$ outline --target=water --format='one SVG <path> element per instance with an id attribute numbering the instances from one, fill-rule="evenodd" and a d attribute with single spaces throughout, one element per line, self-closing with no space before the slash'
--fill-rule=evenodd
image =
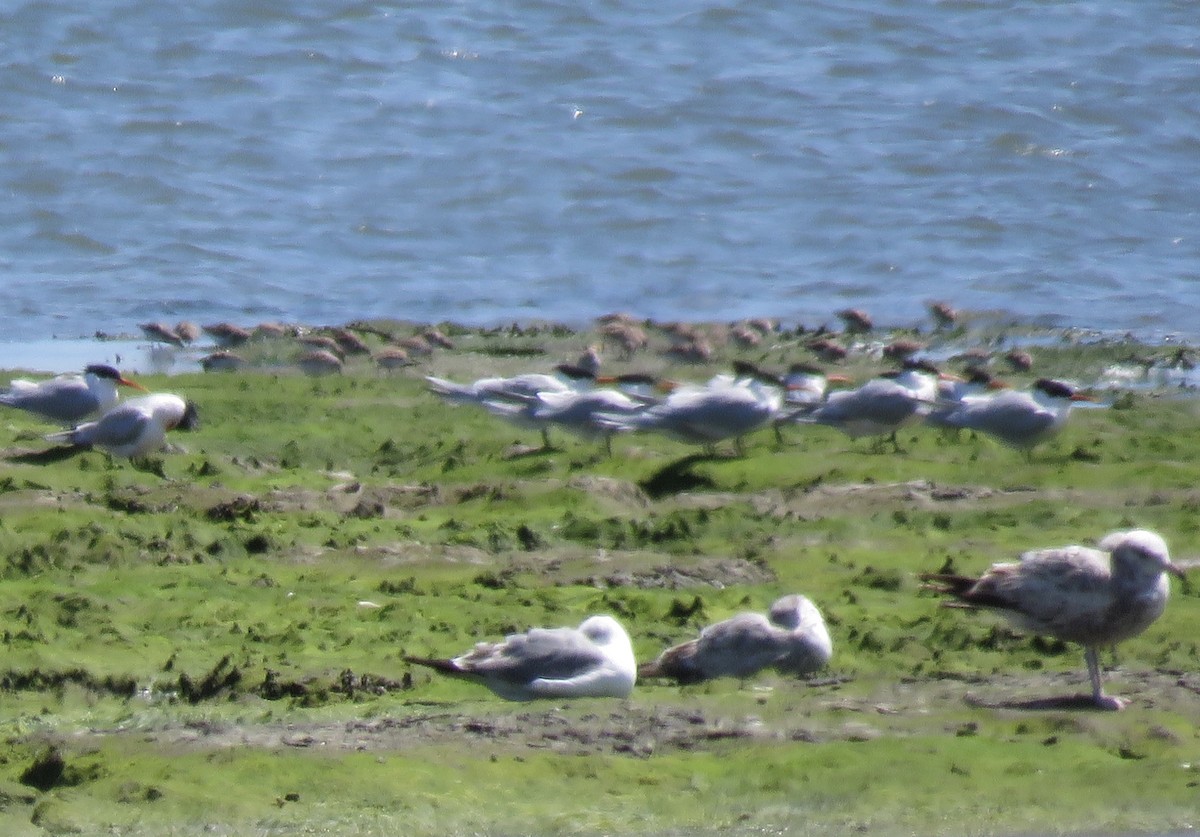
<path id="1" fill-rule="evenodd" d="M 579 323 L 616 308 L 664 319 L 727 319 L 765 314 L 815 326 L 849 303 L 864 306 L 886 325 L 919 321 L 930 298 L 1060 325 L 1132 331 L 1148 338 L 1200 334 L 1200 20 L 1193 2 L 1004 0 L 767 1 L 516 0 L 511 3 L 198 0 L 184 5 L 137 0 L 25 0 L 0 10 L 0 288 L 0 342 L 133 331 L 144 320 L 344 322 L 366 316 L 487 324 L 537 317 Z"/>

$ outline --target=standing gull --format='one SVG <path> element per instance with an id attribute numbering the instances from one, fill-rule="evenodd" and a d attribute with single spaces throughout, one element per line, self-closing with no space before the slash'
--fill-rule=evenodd
<path id="1" fill-rule="evenodd" d="M 820 611 L 811 601 L 802 595 L 792 594 L 780 598 L 773 603 L 768 614 L 745 612 L 704 628 L 697 638 L 667 649 L 655 660 L 639 667 L 639 675 L 645 677 L 670 677 L 681 683 L 693 683 L 724 676 L 744 678 L 770 667 L 787 674 L 806 675 L 823 667 L 832 656 L 832 643 Z"/>
<path id="2" fill-rule="evenodd" d="M 947 606 L 996 609 L 1022 630 L 1082 644 L 1091 682 L 1093 702 L 1100 708 L 1118 710 L 1127 705 L 1127 700 L 1103 694 L 1098 656 L 1099 646 L 1110 646 L 1141 633 L 1164 612 L 1169 592 L 1168 572 L 1183 578 L 1183 571 L 1171 561 L 1166 544 L 1160 535 L 1144 530 L 1114 532 L 1103 539 L 1096 549 L 1076 545 L 1025 552 L 1018 563 L 996 563 L 978 579 L 948 574 L 925 574 L 920 577 L 933 589 L 955 598 Z"/>
<path id="3" fill-rule="evenodd" d="M 21 379 L 11 381 L 9 390 L 0 394 L 0 404 L 27 411 L 63 425 L 71 426 L 91 416 L 106 411 L 118 401 L 117 386 L 125 386 L 145 391 L 142 385 L 126 378 L 114 367 L 104 364 L 93 364 L 86 367 L 83 375 L 66 375 L 38 382 Z"/>
<path id="4" fill-rule="evenodd" d="M 628 697 L 636 680 L 636 664 L 629 636 L 615 619 L 605 614 L 588 617 L 578 628 L 534 628 L 522 634 L 512 634 L 500 643 L 477 643 L 473 650 L 452 659 L 434 659 L 404 656 L 406 662 L 432 668 L 445 674 L 481 683 L 503 698 L 522 701 L 538 698 L 603 697 Z"/>

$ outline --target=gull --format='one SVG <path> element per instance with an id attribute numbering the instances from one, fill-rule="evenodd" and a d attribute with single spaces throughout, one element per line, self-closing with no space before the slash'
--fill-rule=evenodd
<path id="1" fill-rule="evenodd" d="M 1144 529 L 1110 533 L 1094 549 L 1076 545 L 1025 552 L 1018 563 L 996 563 L 979 578 L 937 573 L 920 576 L 931 588 L 955 598 L 948 606 L 991 609 L 1001 613 L 1021 630 L 1083 644 L 1092 690 L 1092 700 L 1099 708 L 1117 710 L 1128 704 L 1126 700 L 1104 694 L 1097 650 L 1140 634 L 1164 612 L 1169 592 L 1168 572 L 1183 578 L 1183 570 L 1171 561 L 1163 537 Z"/>
<path id="2" fill-rule="evenodd" d="M 988 396 L 965 400 L 959 407 L 942 417 L 945 426 L 978 431 L 994 438 L 1005 444 L 1025 451 L 1028 457 L 1034 447 L 1055 435 L 1064 427 L 1072 407 L 1075 403 L 1095 400 L 1060 381 L 1043 378 L 1037 380 L 1029 392 L 1007 391 Z"/>
<path id="3" fill-rule="evenodd" d="M 691 385 L 678 387 L 662 401 L 632 415 L 601 414 L 599 418 L 605 425 L 619 431 L 657 431 L 683 442 L 703 445 L 711 449 L 718 441 L 734 438 L 739 456 L 744 453 L 741 437 L 768 424 L 780 414 L 783 396 L 780 388 L 756 379 L 734 379 L 727 376 L 718 376 L 704 386 Z"/>
<path id="4" fill-rule="evenodd" d="M 681 683 L 693 683 L 724 676 L 744 678 L 770 667 L 787 674 L 806 675 L 822 668 L 832 656 L 832 643 L 820 612 L 812 602 L 802 595 L 793 594 L 781 597 L 773 603 L 767 615 L 754 612 L 744 612 L 704 628 L 697 638 L 666 649 L 657 659 L 640 667 L 639 676 L 672 678 Z"/>
<path id="5" fill-rule="evenodd" d="M 198 417 L 195 404 L 174 394 L 156 393 L 124 401 L 103 414 L 99 419 L 44 437 L 49 441 L 63 443 L 80 448 L 101 447 L 113 456 L 131 458 L 144 456 L 163 447 L 167 432 L 174 429 L 193 430 L 198 427 Z"/>
<path id="6" fill-rule="evenodd" d="M 938 379 L 946 377 L 927 361 L 906 361 L 901 370 L 888 372 L 856 389 L 831 393 L 823 403 L 811 410 L 806 409 L 793 414 L 793 419 L 798 422 L 821 424 L 837 428 L 852 438 L 867 436 L 888 437 L 897 451 L 901 450 L 895 434 L 901 427 L 921 420 L 938 401 Z"/>
<path id="7" fill-rule="evenodd" d="M 124 377 L 116 368 L 103 364 L 92 364 L 85 368 L 83 375 L 66 375 L 38 382 L 21 379 L 11 381 L 9 390 L 0 394 L 0 404 L 24 410 L 66 426 L 72 426 L 89 417 L 111 408 L 118 400 L 117 386 L 125 386 L 145 391 L 145 387 Z"/>
<path id="8" fill-rule="evenodd" d="M 503 698 L 521 701 L 538 698 L 605 697 L 628 697 L 636 682 L 637 668 L 629 636 L 619 622 L 607 614 L 588 617 L 578 628 L 534 628 L 522 634 L 511 634 L 500 643 L 478 643 L 471 651 L 451 659 L 435 659 L 405 656 L 405 662 L 432 668 L 437 671 L 483 684 Z"/>

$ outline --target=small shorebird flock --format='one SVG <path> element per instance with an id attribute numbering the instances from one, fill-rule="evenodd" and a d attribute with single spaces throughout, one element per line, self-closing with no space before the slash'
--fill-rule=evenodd
<path id="1" fill-rule="evenodd" d="M 702 383 L 684 383 L 644 373 L 601 375 L 602 347 L 590 344 L 576 362 L 559 364 L 551 372 L 482 378 L 468 384 L 427 375 L 428 390 L 448 403 L 474 405 L 521 426 L 540 431 L 546 449 L 551 426 L 603 441 L 610 454 L 613 435 L 652 431 L 714 452 L 716 444 L 731 440 L 741 456 L 746 435 L 771 426 L 779 440 L 786 426 L 825 426 L 899 450 L 898 430 L 921 422 L 946 432 L 975 431 L 1027 455 L 1062 429 L 1074 404 L 1093 398 L 1065 381 L 1039 377 L 1026 391 L 1015 391 L 979 363 L 962 375 L 949 374 L 919 355 L 924 345 L 914 340 L 895 340 L 880 350 L 896 367 L 855 387 L 847 376 L 829 370 L 850 352 L 844 341 L 872 333 L 873 321 L 861 308 L 838 312 L 845 326 L 841 342 L 823 333 L 806 344 L 817 360 L 796 361 L 785 372 L 771 372 L 744 361 Z M 405 662 L 482 684 L 504 699 L 629 697 L 638 678 L 665 678 L 684 685 L 722 677 L 746 679 L 766 670 L 803 678 L 823 668 L 832 660 L 833 644 L 820 610 L 804 595 L 790 594 L 777 599 L 765 613 L 742 612 L 708 626 L 639 667 L 627 631 L 611 615 L 592 615 L 576 628 L 533 628 L 451 658 L 404 656 Z M 1074 545 L 1028 551 L 1015 563 L 997 563 L 977 577 L 940 572 L 920 575 L 927 588 L 947 596 L 946 606 L 998 612 L 1023 631 L 1083 645 L 1094 706 L 1115 711 L 1128 703 L 1104 692 L 1098 651 L 1141 634 L 1165 611 L 1171 574 L 1183 577 L 1161 536 L 1143 529 L 1111 533 L 1093 547 Z M 72 449 L 99 448 L 116 457 L 139 458 L 165 447 L 168 432 L 198 427 L 196 406 L 178 395 L 154 392 L 119 402 L 118 387 L 146 390 L 110 365 L 93 364 L 82 373 L 41 381 L 13 380 L 0 403 L 66 427 L 44 437 Z M 206 371 L 243 369 L 247 363 L 232 350 L 255 339 L 290 337 L 297 341 L 296 367 L 310 375 L 338 374 L 347 355 L 371 355 L 381 370 L 399 369 L 454 343 L 434 328 L 376 350 L 347 328 L 317 335 L 266 323 L 252 330 L 224 322 L 203 327 L 144 323 L 141 330 L 153 343 L 185 348 L 207 333 L 217 349 L 200 361 Z M 626 315 L 600 318 L 600 336 L 628 361 L 650 345 L 647 326 Z M 672 339 L 664 354 L 679 362 L 704 362 L 713 358 L 712 340 L 692 326 L 662 326 Z M 758 346 L 779 328 L 772 320 L 751 320 L 729 330 L 727 339 L 742 346 Z M 928 306 L 936 332 L 954 328 L 960 314 L 943 302 Z M 1013 350 L 1005 357 L 1013 370 L 1028 371 L 1033 363 L 1028 353 Z"/>

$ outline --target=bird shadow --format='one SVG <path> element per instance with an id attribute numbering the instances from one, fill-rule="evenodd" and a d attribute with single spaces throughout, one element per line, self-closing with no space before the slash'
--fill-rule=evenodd
<path id="1" fill-rule="evenodd" d="M 639 487 L 652 499 L 658 499 L 665 496 L 695 489 L 715 487 L 715 482 L 708 476 L 694 472 L 693 468 L 698 464 L 712 460 L 713 456 L 707 452 L 688 455 L 669 463 L 638 483 Z"/>
<path id="2" fill-rule="evenodd" d="M 1077 695 L 1038 698 L 1023 700 L 988 700 L 968 694 L 963 700 L 971 707 L 998 710 L 1002 709 L 1024 711 L 1106 711 L 1097 705 L 1090 694 L 1075 694 Z"/>
<path id="3" fill-rule="evenodd" d="M 559 447 L 552 445 L 546 445 L 534 446 L 522 444 L 514 444 L 503 452 L 502 457 L 506 461 L 523 459 L 549 455 L 561 451 Z"/>
<path id="4" fill-rule="evenodd" d="M 23 464 L 45 465 L 58 463 L 70 459 L 79 453 L 82 449 L 77 446 L 65 446 L 61 445 L 40 451 L 28 451 L 10 454 L 6 456 L 7 461 Z"/>

